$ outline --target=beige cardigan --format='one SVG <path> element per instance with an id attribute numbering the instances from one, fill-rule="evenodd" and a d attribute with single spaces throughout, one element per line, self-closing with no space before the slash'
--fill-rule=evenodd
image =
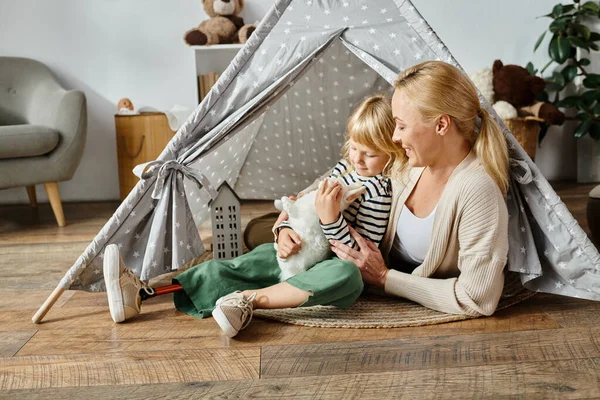
<path id="1" fill-rule="evenodd" d="M 504 284 L 504 267 L 507 261 L 508 247 L 508 213 L 505 200 L 498 187 L 472 151 L 452 173 L 440 198 L 435 215 L 430 248 L 422 264 L 409 274 L 392 269 L 388 273 L 385 288 L 386 293 L 405 298 L 442 312 L 475 316 L 492 314 L 496 309 Z M 424 168 L 412 168 L 404 180 L 398 179 L 393 181 L 393 200 L 391 214 L 386 233 L 380 248 L 389 268 L 394 268 L 390 263 L 390 254 L 396 231 L 396 224 L 403 206 L 416 184 Z"/>

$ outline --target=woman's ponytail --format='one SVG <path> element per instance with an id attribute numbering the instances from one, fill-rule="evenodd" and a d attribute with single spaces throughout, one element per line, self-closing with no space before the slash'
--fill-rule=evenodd
<path id="1" fill-rule="evenodd" d="M 478 115 L 481 120 L 479 131 L 475 136 L 474 148 L 477 156 L 490 176 L 492 177 L 499 187 L 503 194 L 507 194 L 509 183 L 509 176 L 508 149 L 506 140 L 499 126 L 486 109 L 480 108 Z"/>

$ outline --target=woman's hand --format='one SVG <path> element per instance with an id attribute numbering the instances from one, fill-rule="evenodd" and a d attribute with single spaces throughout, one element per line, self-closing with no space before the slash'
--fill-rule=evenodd
<path id="1" fill-rule="evenodd" d="M 340 203 L 342 194 L 341 185 L 339 182 L 329 182 L 326 178 L 316 192 L 315 205 L 321 223 L 326 224 L 332 223 L 338 220 L 340 212 Z"/>
<path id="2" fill-rule="evenodd" d="M 386 266 L 380 251 L 376 245 L 369 240 L 365 239 L 351 227 L 349 226 L 350 233 L 359 246 L 360 250 L 356 250 L 338 241 L 330 241 L 332 245 L 331 250 L 341 259 L 353 262 L 359 269 L 365 283 L 381 287 L 385 286 L 387 274 L 389 270 Z"/>

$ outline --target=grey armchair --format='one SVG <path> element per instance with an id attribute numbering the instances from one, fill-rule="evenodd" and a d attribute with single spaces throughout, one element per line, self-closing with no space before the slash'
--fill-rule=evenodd
<path id="1" fill-rule="evenodd" d="M 43 64 L 37 61 L 24 58 L 0 57 L 0 189 L 25 186 L 27 190 L 32 207 L 37 207 L 35 184 L 44 184 L 50 203 L 59 226 L 65 226 L 65 220 L 57 182 L 71 179 L 81 160 L 86 139 L 87 119 L 86 99 L 83 92 L 75 90 L 67 91 L 58 82 L 50 70 Z"/>

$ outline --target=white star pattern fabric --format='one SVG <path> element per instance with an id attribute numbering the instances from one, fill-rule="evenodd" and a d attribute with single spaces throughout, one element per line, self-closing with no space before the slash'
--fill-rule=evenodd
<path id="1" fill-rule="evenodd" d="M 353 109 L 365 97 L 378 91 L 390 94 L 392 87 L 374 71 L 369 68 L 339 41 L 333 44 L 316 64 L 301 78 L 274 104 L 263 115 L 255 140 L 251 141 L 252 147 L 247 156 L 234 187 L 239 197 L 247 199 L 275 199 L 285 195 L 295 194 L 310 184 L 318 177 L 334 166 L 341 156 L 341 148 L 345 140 L 347 120 Z"/>
<path id="2" fill-rule="evenodd" d="M 117 244 L 126 263 L 144 280 L 181 267 L 204 252 L 196 227 L 208 216 L 208 202 L 221 182 L 227 181 L 241 198 L 270 199 L 297 192 L 336 163 L 344 138 L 346 121 L 354 106 L 365 96 L 390 89 L 399 71 L 426 60 L 439 60 L 458 65 L 442 42 L 408 0 L 278 0 L 201 104 L 192 114 L 154 164 L 62 279 L 59 286 L 64 289 L 103 290 L 102 259 L 105 246 L 111 243 Z M 534 164 L 481 95 L 481 102 L 503 127 L 509 145 L 511 161 L 511 184 L 508 198 L 510 247 L 508 269 L 520 274 L 524 286 L 531 290 L 600 300 L 600 255 Z"/>

